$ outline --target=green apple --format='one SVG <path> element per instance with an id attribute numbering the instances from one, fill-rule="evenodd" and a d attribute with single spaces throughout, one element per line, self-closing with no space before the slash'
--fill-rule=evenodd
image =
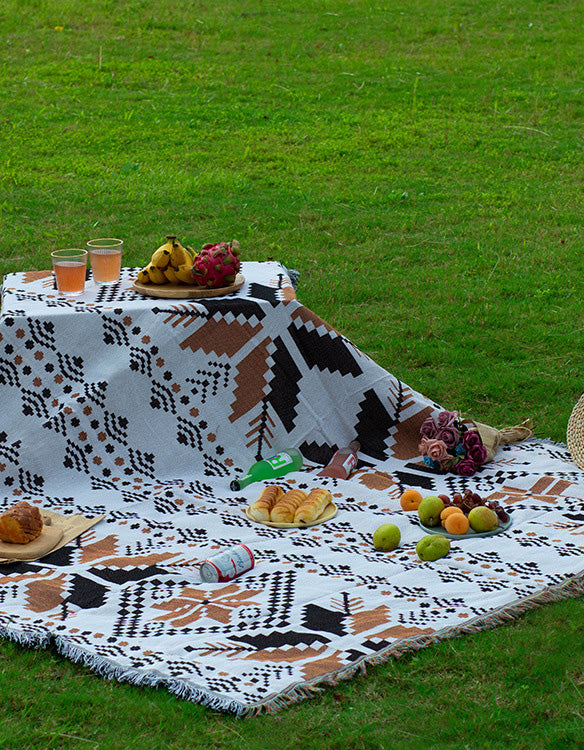
<path id="1" fill-rule="evenodd" d="M 401 538 L 401 533 L 399 528 L 394 524 L 386 523 L 377 528 L 373 534 L 373 544 L 375 549 L 381 551 L 391 551 L 395 549 L 399 546 Z"/>
<path id="2" fill-rule="evenodd" d="M 444 536 L 439 534 L 430 534 L 421 538 L 416 545 L 416 552 L 420 560 L 425 561 L 434 561 L 447 555 L 450 549 L 450 540 Z"/>
<path id="3" fill-rule="evenodd" d="M 470 510 L 468 516 L 469 524 L 474 531 L 479 533 L 492 531 L 497 528 L 499 523 L 498 518 L 495 512 L 489 508 L 484 506 L 476 506 Z"/>
<path id="4" fill-rule="evenodd" d="M 418 512 L 419 518 L 422 524 L 429 527 L 434 527 L 440 525 L 440 515 L 445 506 L 443 500 L 437 496 L 425 496 L 422 500 L 418 508 Z"/>

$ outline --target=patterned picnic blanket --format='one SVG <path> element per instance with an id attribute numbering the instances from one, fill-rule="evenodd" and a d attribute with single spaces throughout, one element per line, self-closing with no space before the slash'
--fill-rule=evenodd
<path id="1" fill-rule="evenodd" d="M 192 301 L 147 298 L 132 290 L 133 269 L 124 269 L 120 284 L 99 288 L 89 279 L 85 295 L 71 302 L 56 295 L 51 272 L 8 274 L 3 280 L 0 328 L 0 508 L 22 499 L 61 515 L 105 516 L 89 530 L 38 561 L 5 563 L 0 568 L 0 634 L 24 644 L 49 646 L 103 675 L 145 686 L 161 686 L 187 699 L 241 715 L 276 710 L 389 657 L 460 633 L 494 625 L 540 603 L 581 593 L 584 543 L 584 477 L 563 445 L 535 439 L 500 449 L 494 459 L 472 478 L 432 474 L 421 463 L 417 447 L 420 422 L 441 408 L 383 369 L 299 301 L 283 266 L 273 263 L 243 263 L 244 287 L 229 296 Z M 504 504 L 512 516 L 511 528 L 495 537 L 455 541 L 448 556 L 433 563 L 418 561 L 414 546 L 423 534 L 414 515 L 401 510 L 398 497 L 406 487 L 417 487 L 425 494 L 470 489 Z M 306 457 L 303 469 L 276 480 L 284 488 L 329 487 L 339 511 L 329 522 L 303 529 L 275 529 L 249 521 L 244 510 L 261 493 L 261 482 L 234 493 L 228 485 L 255 461 L 292 445 Z M 202 583 L 198 564 L 207 557 L 239 541 L 255 552 L 255 568 L 227 583 Z M 356 438 L 361 442 L 360 467 L 348 481 L 316 476 L 336 448 Z M 401 546 L 392 553 L 375 552 L 370 537 L 379 524 L 390 521 L 401 527 Z"/>

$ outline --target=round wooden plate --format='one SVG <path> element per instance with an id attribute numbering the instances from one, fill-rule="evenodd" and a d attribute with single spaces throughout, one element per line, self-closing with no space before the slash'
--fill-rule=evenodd
<path id="1" fill-rule="evenodd" d="M 244 276 L 238 272 L 234 283 L 230 286 L 215 288 L 211 288 L 178 284 L 143 284 L 135 279 L 131 288 L 147 296 L 169 299 L 191 299 L 213 297 L 226 295 L 238 290 L 242 287 L 245 281 Z"/>
<path id="2" fill-rule="evenodd" d="M 37 538 L 26 544 L 13 544 L 0 541 L 0 558 L 5 559 L 25 560 L 34 558 L 38 558 L 50 552 L 59 542 L 63 536 L 63 530 L 55 526 L 44 526 L 43 530 Z"/>
<path id="3" fill-rule="evenodd" d="M 246 509 L 246 515 L 248 519 L 256 523 L 260 523 L 269 527 L 286 529 L 291 528 L 305 528 L 326 522 L 334 517 L 337 513 L 338 509 L 335 503 L 331 502 L 326 507 L 319 517 L 315 521 L 308 523 L 288 523 L 266 522 L 257 521 L 250 516 L 250 510 L 249 505 Z"/>

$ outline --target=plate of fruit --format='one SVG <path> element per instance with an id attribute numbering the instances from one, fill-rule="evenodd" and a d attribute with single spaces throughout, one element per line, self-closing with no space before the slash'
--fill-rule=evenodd
<path id="1" fill-rule="evenodd" d="M 158 248 L 152 255 L 150 262 L 139 271 L 132 287 L 136 291 L 148 296 L 175 299 L 188 299 L 221 296 L 237 291 L 244 283 L 245 279 L 240 272 L 239 245 L 236 239 L 231 242 L 208 243 L 197 253 L 188 246 L 183 246 L 175 235 L 167 235 L 167 242 Z"/>
<path id="2" fill-rule="evenodd" d="M 427 496 L 421 499 L 417 509 L 419 526 L 428 534 L 440 534 L 451 539 L 489 537 L 503 532 L 511 526 L 512 521 L 508 512 L 496 501 L 482 498 L 479 494 L 467 489 L 464 494 L 455 493 L 450 497 L 444 494 Z"/>

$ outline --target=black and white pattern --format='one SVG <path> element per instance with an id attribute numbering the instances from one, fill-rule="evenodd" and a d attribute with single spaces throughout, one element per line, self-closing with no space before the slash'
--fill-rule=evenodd
<path id="1" fill-rule="evenodd" d="M 496 621 L 550 595 L 580 591 L 584 537 L 584 473 L 577 469 L 564 446 L 536 440 L 504 448 L 471 479 L 428 473 L 417 454 L 419 424 L 441 408 L 378 366 L 298 301 L 283 268 L 279 263 L 244 263 L 245 286 L 234 295 L 192 302 L 144 298 L 130 288 L 134 269 L 124 269 L 120 283 L 104 290 L 89 281 L 84 296 L 65 301 L 54 291 L 51 273 L 9 274 L 4 279 L 0 325 L 0 502 L 3 509 L 22 499 L 63 514 L 105 515 L 105 519 L 71 543 L 36 562 L 10 563 L 0 566 L 0 633 L 26 644 L 41 645 L 53 639 L 62 653 L 115 677 L 144 685 L 161 685 L 186 698 L 240 714 L 277 709 L 305 695 L 300 686 L 330 682 L 397 652 Z M 422 534 L 415 515 L 401 510 L 398 499 L 406 487 L 419 487 L 424 495 L 470 488 L 505 505 L 513 518 L 511 528 L 496 537 L 453 541 L 450 555 L 434 563 L 420 563 L 414 549 Z M 258 484 L 233 493 L 228 484 L 257 459 L 289 446 L 298 446 L 306 457 L 304 469 L 277 480 L 283 488 L 330 487 L 339 512 L 331 521 L 305 529 L 279 530 L 250 522 L 243 511 L 262 491 Z M 204 558 L 239 541 L 254 551 L 256 567 L 232 582 L 202 583 L 197 567 Z M 362 445 L 360 469 L 347 481 L 317 477 L 318 468 L 335 450 L 357 437 Z M 383 522 L 397 523 L 402 534 L 401 546 L 391 554 L 374 551 L 371 533 Z"/>

